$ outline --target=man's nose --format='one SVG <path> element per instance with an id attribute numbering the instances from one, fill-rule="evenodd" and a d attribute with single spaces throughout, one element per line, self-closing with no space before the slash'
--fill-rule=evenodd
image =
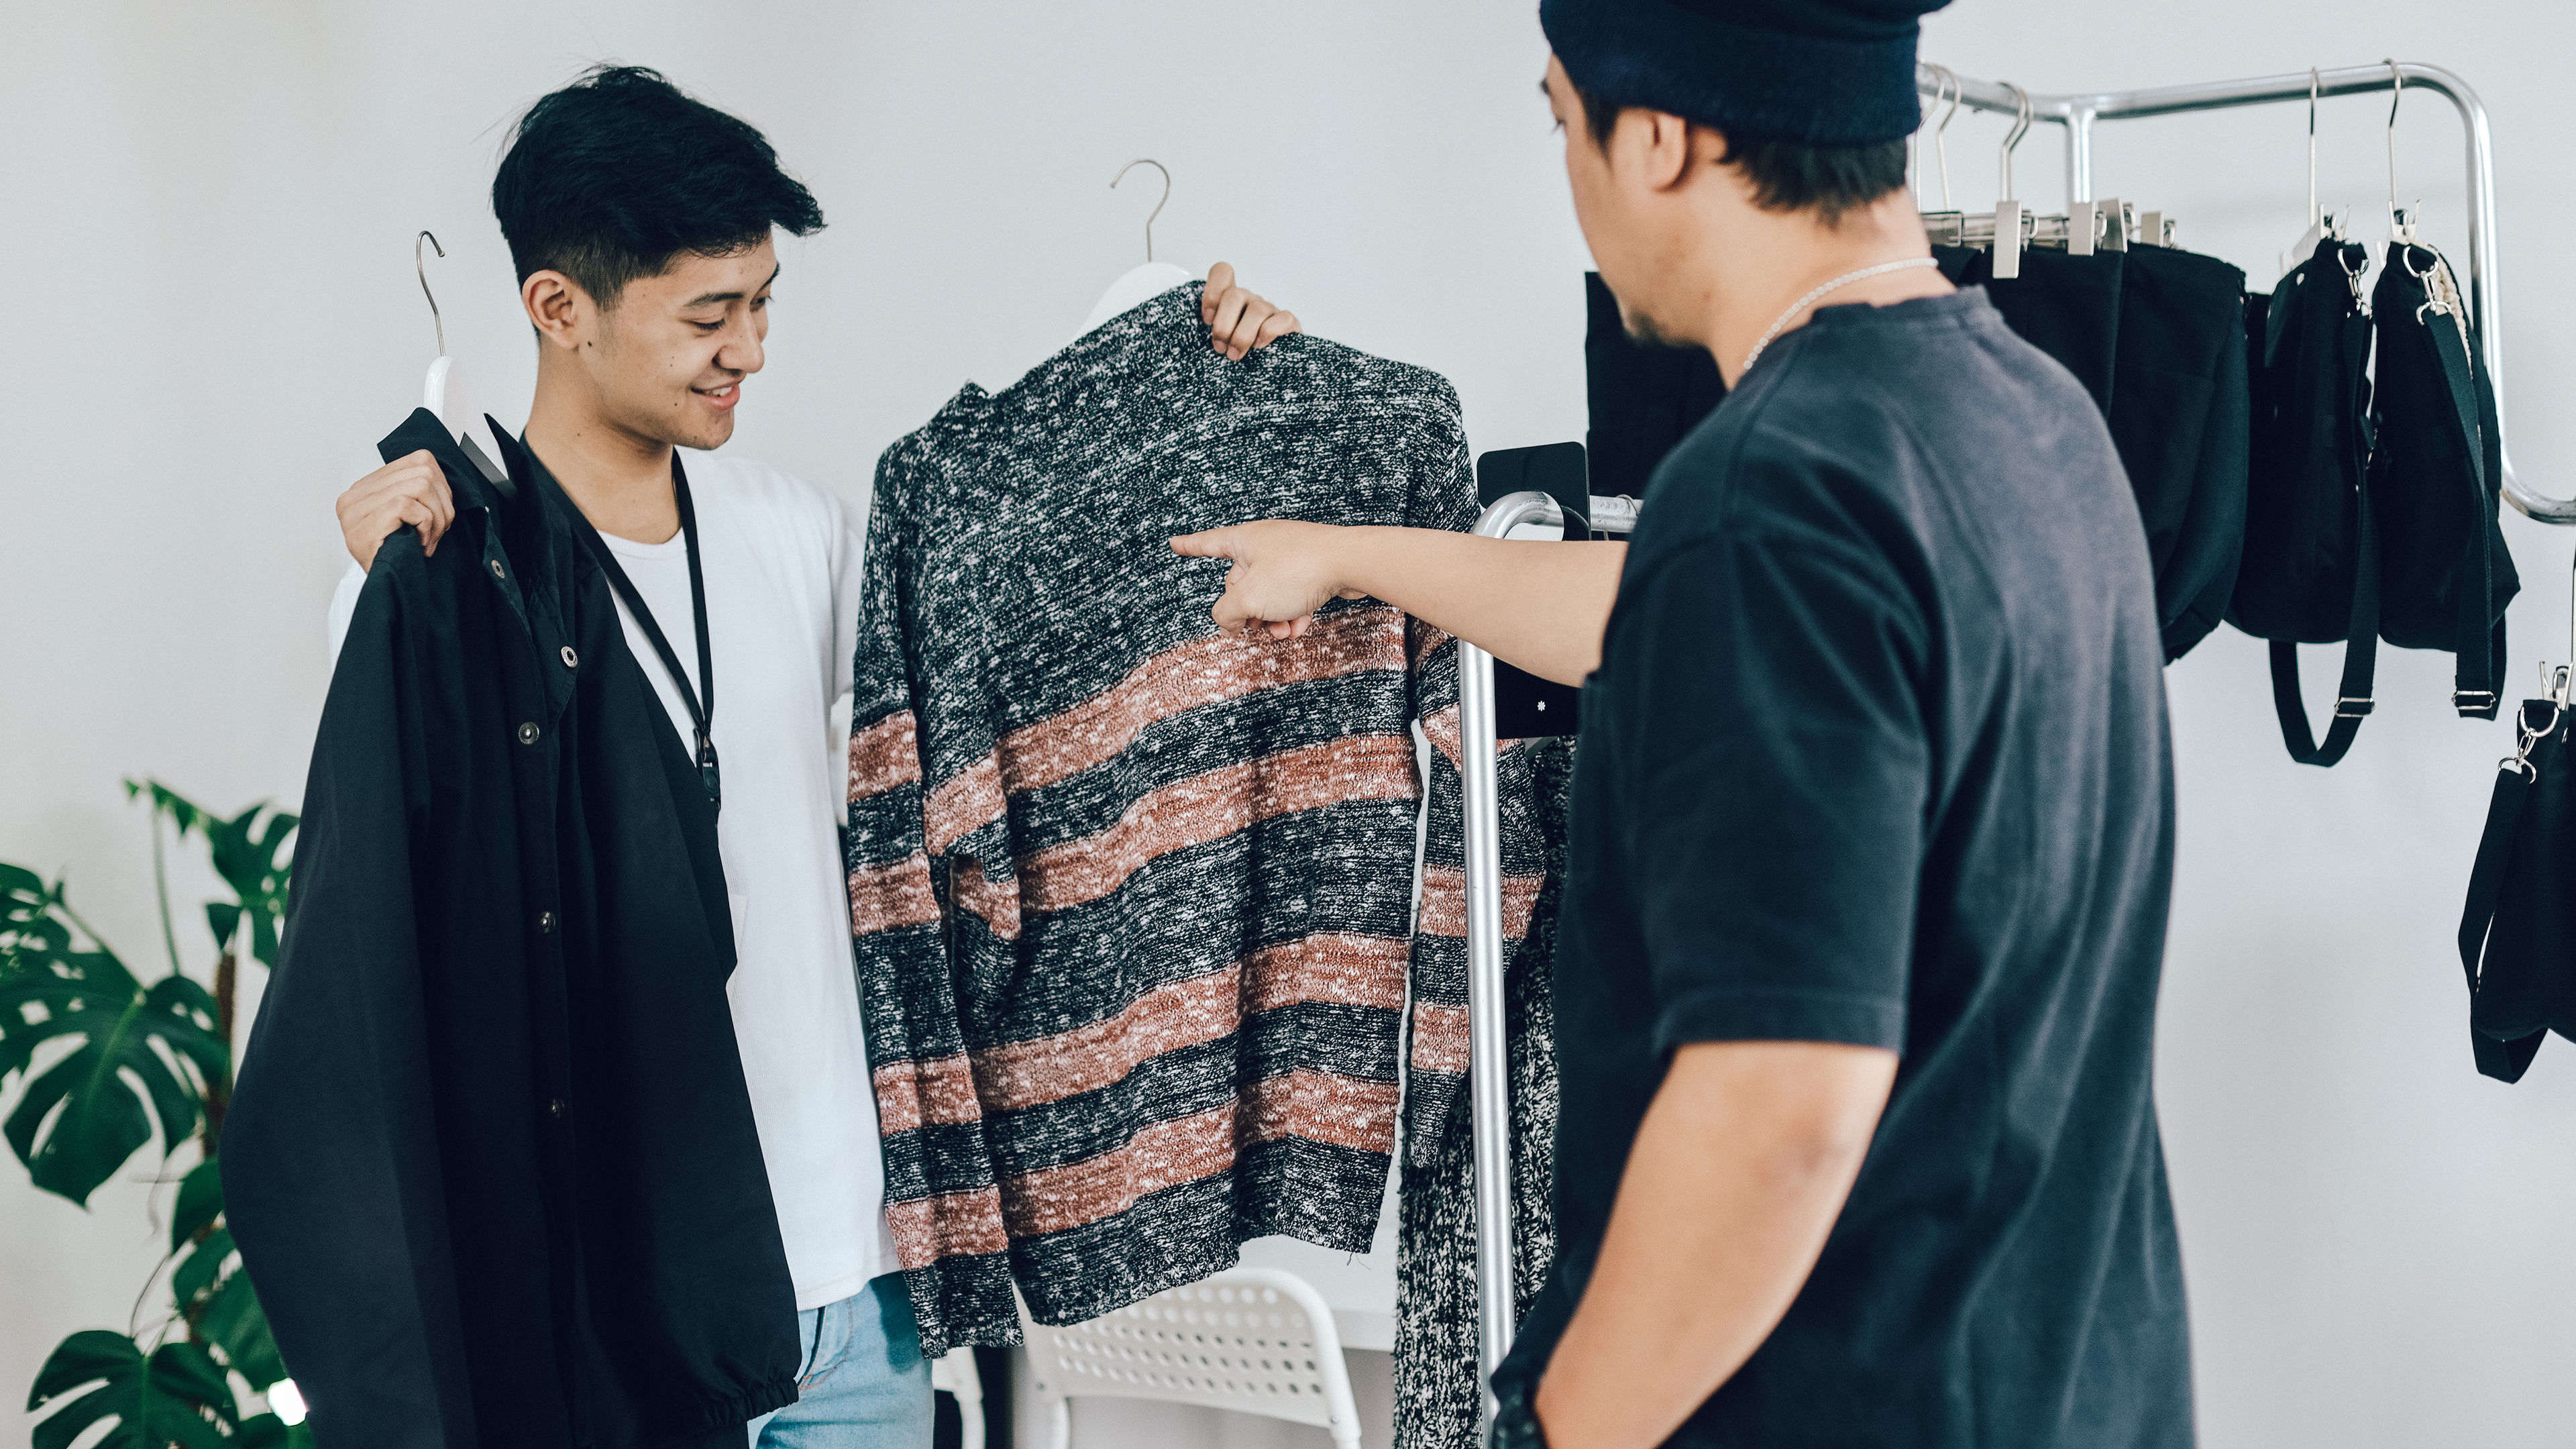
<path id="1" fill-rule="evenodd" d="M 763 342 L 754 330 L 747 326 L 739 326 L 717 355 L 715 361 L 718 367 L 746 375 L 757 373 L 765 364 L 765 352 Z"/>

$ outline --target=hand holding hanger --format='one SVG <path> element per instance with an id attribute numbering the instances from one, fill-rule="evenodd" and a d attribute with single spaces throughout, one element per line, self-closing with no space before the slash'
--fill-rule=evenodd
<path id="1" fill-rule="evenodd" d="M 1211 267 L 1202 297 L 1201 318 L 1211 329 L 1211 347 L 1235 361 L 1283 336 L 1303 331 L 1295 314 L 1236 284 L 1234 268 L 1222 260 Z"/>
<path id="2" fill-rule="evenodd" d="M 368 568 L 383 541 L 404 526 L 417 527 L 422 537 L 424 554 L 433 557 L 439 541 L 455 521 L 455 506 L 443 472 L 432 453 L 424 449 L 408 454 L 364 476 L 341 494 L 334 505 L 348 552 L 362 569 Z"/>

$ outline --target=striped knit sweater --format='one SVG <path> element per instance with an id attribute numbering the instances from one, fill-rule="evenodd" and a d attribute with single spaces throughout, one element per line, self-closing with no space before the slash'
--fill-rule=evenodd
<path id="1" fill-rule="evenodd" d="M 869 525 L 865 613 L 856 657 L 848 862 L 858 969 L 886 1153 L 888 1214 L 927 1352 L 1017 1341 L 1013 1282 L 1041 1322 L 1076 1323 L 1230 1266 L 1243 1239 L 1278 1233 L 1357 1253 L 1369 1247 L 1394 1141 L 1408 964 L 1421 974 L 1413 1050 L 1447 1077 L 1463 1063 L 1462 913 L 1456 833 L 1435 831 L 1416 943 L 1409 928 L 1420 785 L 1410 727 L 1418 719 L 1433 742 L 1432 808 L 1457 811 L 1455 645 L 1376 600 L 1337 601 L 1298 642 L 1219 636 L 1209 616 L 1226 565 L 1173 554 L 1169 536 L 1264 517 L 1466 528 L 1476 509 L 1454 392 L 1438 375 L 1297 335 L 1234 363 L 1209 350 L 1193 285 L 1165 293 L 1088 334 L 997 395 L 972 385 L 880 459 Z"/>

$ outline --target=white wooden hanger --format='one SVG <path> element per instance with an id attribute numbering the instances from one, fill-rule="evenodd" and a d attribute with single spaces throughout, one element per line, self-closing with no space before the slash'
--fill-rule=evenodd
<path id="1" fill-rule="evenodd" d="M 1191 273 L 1175 265 L 1153 260 L 1152 223 L 1168 200 L 1172 185 L 1169 171 L 1158 161 L 1141 157 L 1122 168 L 1111 184 L 1113 190 L 1136 165 L 1150 165 L 1163 174 L 1164 191 L 1145 225 L 1147 262 L 1119 276 L 1099 299 L 1084 320 L 1076 336 L 1084 335 L 1111 319 L 1172 288 L 1197 279 Z"/>
<path id="2" fill-rule="evenodd" d="M 447 351 L 444 343 L 443 320 L 425 274 L 425 262 L 419 249 L 423 240 L 443 258 L 444 250 L 432 233 L 423 229 L 415 239 L 416 272 L 432 313 L 439 353 L 427 372 L 421 405 L 431 411 L 458 441 L 461 449 L 494 485 L 509 493 L 508 473 L 493 460 L 502 452 L 491 435 L 489 421 L 477 406 L 461 365 Z"/>

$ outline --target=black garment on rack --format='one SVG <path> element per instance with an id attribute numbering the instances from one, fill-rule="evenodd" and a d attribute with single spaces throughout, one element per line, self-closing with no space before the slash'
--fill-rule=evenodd
<path id="1" fill-rule="evenodd" d="M 2509 1083 L 2522 1078 L 2550 1030 L 2576 1041 L 2576 849 L 2576 750 L 2570 750 L 2571 717 L 2554 699 L 2525 700 L 2520 714 L 2520 747 L 2498 772 L 2456 942 L 2470 991 L 2472 1052 L 2480 1074 Z"/>
<path id="2" fill-rule="evenodd" d="M 1995 279 L 1990 249 L 1935 247 L 1943 271 L 1959 286 L 1983 286 L 1997 311 L 2015 332 L 2069 369 L 2106 417 L 2112 409 L 2123 292 L 2123 253 L 2105 252 L 2087 257 L 2048 247 L 2031 247 L 2023 253 L 2019 278 Z"/>
<path id="3" fill-rule="evenodd" d="M 2371 705 L 2382 588 L 2374 502 L 2367 480 L 2370 322 L 2357 293 L 2357 279 L 2367 264 L 2366 248 L 2329 237 L 2279 284 L 2266 305 L 2260 360 L 2252 369 L 2249 391 L 2254 403 L 2244 551 L 2227 619 L 2245 633 L 2270 640 L 2276 713 L 2293 759 L 2328 767 L 2345 755 Z M 2347 646 L 2331 727 L 2322 744 L 2312 735 L 2300 691 L 2297 644 L 2340 642 Z"/>
<path id="4" fill-rule="evenodd" d="M 1710 354 L 1698 347 L 1667 347 L 1636 340 L 1627 333 L 1616 299 L 1596 273 L 1585 273 L 1587 316 L 1585 351 L 1589 428 L 1587 439 L 1591 493 L 1642 498 L 1660 461 L 1725 397 L 1725 385 Z"/>
<path id="5" fill-rule="evenodd" d="M 2240 347 L 2243 274 L 2222 261 L 2168 248 L 2145 246 L 2081 257 L 2053 247 L 2028 248 L 2017 278 L 1996 279 L 1987 249 L 1935 246 L 1944 274 L 1961 286 L 1981 286 L 2012 330 L 2069 369 L 2102 412 L 2133 488 L 2157 582 L 2159 624 L 2168 661 L 2181 657 L 2219 623 L 2242 549 L 2248 418 Z"/>
<path id="6" fill-rule="evenodd" d="M 442 462 L 457 518 L 435 558 L 406 527 L 381 544 L 338 660 L 315 746 L 281 955 L 246 1048 L 221 1154 L 228 1220 L 322 1449 L 741 1449 L 744 1421 L 793 1401 L 800 1354 L 794 1298 L 725 997 L 735 949 L 711 802 L 625 640 L 605 581 L 568 533 L 573 507 L 531 455 L 504 442 L 513 498 L 496 497 L 431 413 L 418 410 L 381 445 L 388 460 L 427 447 Z"/>
<path id="7" fill-rule="evenodd" d="M 1589 421 L 1586 444 L 1503 450 L 1481 456 L 1478 467 L 1479 503 L 1490 504 L 1505 493 L 1533 485 L 1510 462 L 1521 455 L 1551 455 L 1560 449 L 1578 454 L 1571 494 L 1642 498 L 1656 465 L 1725 397 L 1725 385 L 1706 349 L 1642 342 L 1628 334 L 1616 299 L 1596 273 L 1586 272 L 1586 374 Z M 1579 731 L 1580 689 L 1534 676 L 1503 660 L 1495 663 L 1497 725 L 1503 737 L 1571 736 Z M 1584 525 L 1569 523 L 1566 538 L 1587 537 Z M 1561 486 L 1550 489 L 1563 501 L 1570 490 Z M 1579 496 L 1570 501 L 1579 510 L 1589 505 Z"/>
<path id="8" fill-rule="evenodd" d="M 2249 461 L 2249 413 L 2243 345 L 2244 273 L 2223 261 L 2164 246 L 2139 246 L 2113 255 L 2122 258 L 2114 392 L 2106 419 L 2138 500 L 2157 580 L 2160 630 L 2168 661 L 2179 658 L 2221 622 L 2242 554 Z"/>
<path id="9" fill-rule="evenodd" d="M 2382 558 L 2381 639 L 2397 647 L 2448 650 L 2457 656 L 2454 705 L 2464 717 L 2494 719 L 2506 657 L 2505 611 L 2520 582 L 2499 526 L 2501 450 L 2494 395 L 2455 280 L 2440 253 L 2426 247 L 2392 245 L 2374 292 L 2372 312 L 2376 343 L 2372 452 L 2368 487 L 2377 519 Z"/>

